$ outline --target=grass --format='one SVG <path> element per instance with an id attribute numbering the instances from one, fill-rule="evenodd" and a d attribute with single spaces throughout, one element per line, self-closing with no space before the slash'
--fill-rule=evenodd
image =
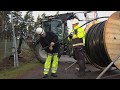
<path id="1" fill-rule="evenodd" d="M 32 68 L 36 68 L 35 67 L 40 65 L 40 63 L 35 61 L 33 61 L 27 64 L 23 64 L 21 65 L 17 68 L 13 68 L 1 71 L 0 72 L 0 79 L 15 79 L 17 76 L 22 74 L 29 70 L 34 69 Z"/>
<path id="2" fill-rule="evenodd" d="M 11 67 L 12 64 L 9 59 L 8 61 L 8 58 L 4 58 L 4 42 L 0 42 L 0 61 L 1 63 L 0 64 L 4 66 L 2 66 L 0 67 L 3 68 L 1 67 L 5 68 L 0 70 L 0 79 L 16 79 L 16 77 L 18 77 L 20 75 L 24 74 L 25 72 L 30 70 L 40 65 L 41 64 L 37 61 L 36 61 L 33 53 L 30 48 L 29 49 L 26 45 L 27 48 L 24 48 L 26 47 L 22 45 L 23 49 L 22 47 L 22 53 L 19 55 L 24 58 L 23 59 L 19 61 L 20 66 L 17 68 L 12 67 L 14 66 Z M 12 47 L 12 43 L 11 42 L 7 42 L 7 57 L 8 56 L 11 54 L 9 53 L 8 52 L 12 51 L 8 48 Z M 8 64 L 10 64 L 10 67 L 8 67 Z"/>

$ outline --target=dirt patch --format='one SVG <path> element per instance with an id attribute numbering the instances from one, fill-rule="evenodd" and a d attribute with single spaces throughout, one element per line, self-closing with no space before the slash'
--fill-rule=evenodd
<path id="1" fill-rule="evenodd" d="M 0 63 L 0 70 L 2 70 L 10 68 L 12 65 L 13 67 L 13 61 L 8 59 L 10 58 L 8 57 L 4 58 Z"/>
<path id="2" fill-rule="evenodd" d="M 8 69 L 12 67 L 14 67 L 14 57 L 10 56 L 12 57 L 7 57 L 3 59 L 0 63 L 0 70 Z M 19 58 L 21 59 L 17 59 L 19 60 L 19 64 L 24 63 L 28 63 L 28 61 L 23 58 Z"/>
<path id="3" fill-rule="evenodd" d="M 34 55 L 34 54 L 31 49 L 22 49 L 22 51 L 20 55 L 18 55 L 24 59 L 22 60 L 26 60 L 24 61 L 28 62 L 32 61 L 36 59 Z"/>
<path id="4" fill-rule="evenodd" d="M 18 57 L 19 64 L 25 63 L 26 64 L 34 60 L 36 60 L 33 53 L 30 49 L 22 49 L 22 50 Z M 0 70 L 8 69 L 12 67 L 14 67 L 14 57 L 15 56 L 11 55 L 10 56 L 3 59 L 2 60 L 0 63 Z"/>

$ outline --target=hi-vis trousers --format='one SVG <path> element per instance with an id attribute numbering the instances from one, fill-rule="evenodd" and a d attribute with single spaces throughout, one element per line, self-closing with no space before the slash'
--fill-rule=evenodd
<path id="1" fill-rule="evenodd" d="M 45 62 L 44 67 L 44 72 L 42 73 L 46 74 L 50 73 L 49 72 L 50 67 L 52 67 L 51 69 L 51 73 L 56 73 L 58 68 L 58 53 L 54 53 L 56 54 L 48 54 L 48 55 Z M 53 61 L 51 60 L 53 59 Z M 52 61 L 52 64 L 51 62 Z M 51 65 L 52 65 L 53 66 L 51 66 Z"/>

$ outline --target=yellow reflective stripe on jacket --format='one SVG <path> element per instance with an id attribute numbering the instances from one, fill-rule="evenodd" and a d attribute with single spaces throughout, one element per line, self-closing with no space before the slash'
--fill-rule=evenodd
<path id="1" fill-rule="evenodd" d="M 78 44 L 73 44 L 73 46 L 85 45 L 84 43 L 76 43 Z"/>

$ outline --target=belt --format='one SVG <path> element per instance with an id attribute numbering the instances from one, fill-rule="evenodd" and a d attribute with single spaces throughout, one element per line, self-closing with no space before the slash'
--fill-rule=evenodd
<path id="1" fill-rule="evenodd" d="M 82 43 L 77 43 L 79 44 L 73 44 L 73 46 L 77 46 L 82 45 L 84 46 L 86 44 Z"/>

